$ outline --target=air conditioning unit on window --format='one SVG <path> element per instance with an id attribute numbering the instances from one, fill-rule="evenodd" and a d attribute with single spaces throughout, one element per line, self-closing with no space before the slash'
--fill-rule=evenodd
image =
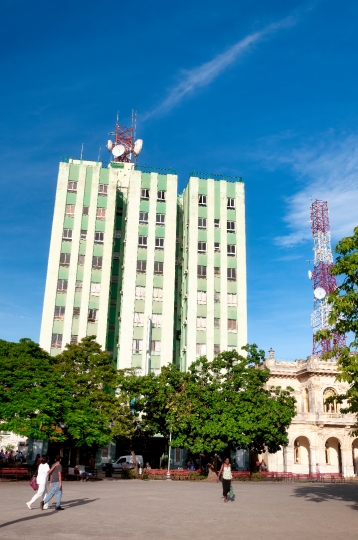
<path id="1" fill-rule="evenodd" d="M 120 294 L 123 295 L 123 290 L 120 290 Z"/>
<path id="2" fill-rule="evenodd" d="M 126 239 L 125 240 L 124 238 L 123 243 L 126 243 Z"/>
<path id="3" fill-rule="evenodd" d="M 185 348 L 187 347 L 183 347 L 182 352 L 186 352 L 187 349 Z"/>
<path id="4" fill-rule="evenodd" d="M 125 267 L 124 263 L 123 265 L 122 263 L 121 268 L 124 269 Z"/>
<path id="5" fill-rule="evenodd" d="M 186 318 L 183 322 L 184 325 L 187 325 L 187 320 Z"/>
<path id="6" fill-rule="evenodd" d="M 184 298 L 187 299 L 188 298 L 188 294 L 185 294 Z"/>
<path id="7" fill-rule="evenodd" d="M 188 274 L 188 270 L 187 268 L 184 272 L 184 274 Z"/>
<path id="8" fill-rule="evenodd" d="M 182 317 L 182 316 L 180 314 L 178 317 L 180 321 Z"/>
<path id="9" fill-rule="evenodd" d="M 189 220 L 187 220 L 186 225 L 189 226 Z"/>
<path id="10" fill-rule="evenodd" d="M 127 219 L 129 218 L 125 217 L 125 221 L 127 221 Z"/>

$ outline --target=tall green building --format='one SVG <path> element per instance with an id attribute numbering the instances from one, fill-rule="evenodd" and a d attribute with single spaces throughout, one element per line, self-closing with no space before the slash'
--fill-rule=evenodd
<path id="1" fill-rule="evenodd" d="M 107 167 L 100 162 L 66 159 L 60 162 L 49 257 L 40 340 L 40 345 L 54 355 L 59 353 L 67 343 L 75 343 L 86 335 L 95 335 L 98 341 L 111 355 L 119 368 L 136 367 L 139 373 L 159 372 L 162 365 L 174 362 L 184 370 L 202 353 L 211 359 L 220 351 L 239 348 L 247 342 L 245 220 L 244 209 L 244 186 L 240 178 L 223 179 L 193 174 L 182 194 L 178 195 L 178 178 L 176 174 L 138 168 L 132 163 L 112 161 Z"/>

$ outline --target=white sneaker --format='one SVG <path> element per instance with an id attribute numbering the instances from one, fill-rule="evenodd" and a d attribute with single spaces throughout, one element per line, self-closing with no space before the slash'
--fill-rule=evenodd
<path id="1" fill-rule="evenodd" d="M 30 503 L 28 502 L 27 501 L 26 505 L 30 511 L 32 509 Z"/>
<path id="2" fill-rule="evenodd" d="M 47 510 L 49 508 L 48 503 L 44 505 L 44 510 Z"/>

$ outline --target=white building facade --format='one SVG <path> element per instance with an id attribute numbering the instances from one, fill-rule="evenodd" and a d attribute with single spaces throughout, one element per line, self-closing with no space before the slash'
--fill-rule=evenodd
<path id="1" fill-rule="evenodd" d="M 293 362 L 279 361 L 275 360 L 274 351 L 270 350 L 270 357 L 265 360 L 266 366 L 270 369 L 271 373 L 267 386 L 280 386 L 284 389 L 291 386 L 294 390 L 293 394 L 297 402 L 297 413 L 288 430 L 289 442 L 288 446 L 275 454 L 266 453 L 265 458 L 269 471 L 290 472 L 297 474 L 316 473 L 317 465 L 320 473 L 341 473 L 345 476 L 350 477 L 358 474 L 358 438 L 351 437 L 351 431 L 356 419 L 354 415 L 340 413 L 340 407 L 336 402 L 327 404 L 326 400 L 346 391 L 347 385 L 336 380 L 337 366 L 335 360 L 325 361 L 318 357 L 310 356 L 305 360 L 297 360 Z"/>

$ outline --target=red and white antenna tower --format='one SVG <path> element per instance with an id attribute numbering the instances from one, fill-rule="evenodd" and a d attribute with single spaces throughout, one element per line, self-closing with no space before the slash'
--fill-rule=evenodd
<path id="1" fill-rule="evenodd" d="M 329 219 L 328 202 L 316 200 L 312 204 L 310 209 L 312 234 L 314 241 L 314 268 L 313 273 L 309 272 L 309 277 L 313 280 L 314 300 L 314 309 L 311 319 L 311 325 L 313 329 L 313 347 L 312 354 L 320 356 L 324 353 L 331 351 L 334 346 L 345 347 L 345 337 L 334 333 L 332 341 L 328 339 L 315 341 L 315 336 L 318 331 L 331 329 L 327 319 L 331 309 L 326 296 L 337 288 L 336 277 L 330 273 L 330 269 L 333 265 L 333 259 L 331 247 L 330 226 Z"/>
<path id="2" fill-rule="evenodd" d="M 130 127 L 120 126 L 118 122 L 118 114 L 117 116 L 115 133 L 114 131 L 108 134 L 114 136 L 114 141 L 109 140 L 107 146 L 108 150 L 113 154 L 113 161 L 118 162 L 125 162 L 130 163 L 132 160 L 132 154 L 136 160 L 142 148 L 143 142 L 141 139 L 135 141 L 136 121 L 136 112 L 132 109 L 132 126 Z"/>

